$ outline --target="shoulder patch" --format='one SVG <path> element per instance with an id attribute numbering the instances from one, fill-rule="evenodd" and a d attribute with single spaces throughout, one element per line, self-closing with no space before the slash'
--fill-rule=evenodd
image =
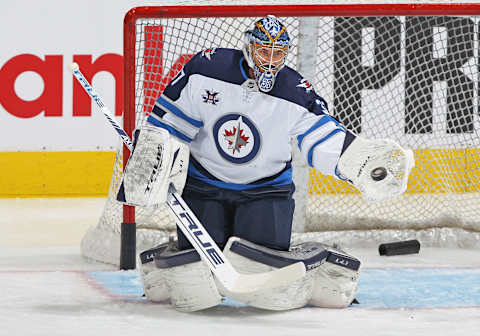
<path id="1" fill-rule="evenodd" d="M 216 49 L 217 48 L 210 48 L 203 50 L 201 54 L 203 58 L 204 57 L 207 58 L 209 60 L 211 60 L 212 55 L 215 53 Z"/>
<path id="2" fill-rule="evenodd" d="M 297 85 L 295 86 L 302 88 L 303 88 L 308 92 L 312 90 L 313 89 L 313 85 L 307 80 L 305 78 L 301 78 L 303 79 L 300 79 L 300 83 Z"/>
<path id="3" fill-rule="evenodd" d="M 220 99 L 218 96 L 219 92 L 216 92 L 212 90 L 205 89 L 205 94 L 202 94 L 202 98 L 204 103 L 209 103 L 213 105 L 217 105 L 220 101 Z"/>

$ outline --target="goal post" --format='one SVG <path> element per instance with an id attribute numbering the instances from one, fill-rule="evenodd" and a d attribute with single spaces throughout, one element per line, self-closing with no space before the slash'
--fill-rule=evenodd
<path id="1" fill-rule="evenodd" d="M 410 177 L 407 193 L 393 200 L 374 204 L 366 203 L 352 186 L 320 174 L 293 155 L 294 179 L 297 189 L 293 241 L 313 240 L 339 244 L 345 247 L 365 247 L 396 240 L 419 239 L 424 246 L 448 246 L 480 248 L 480 114 L 479 110 L 480 44 L 480 4 L 404 4 L 263 5 L 138 7 L 130 10 L 124 18 L 124 126 L 129 135 L 145 120 L 159 94 L 195 53 L 211 48 L 242 48 L 243 33 L 260 17 L 272 13 L 285 23 L 293 43 L 285 65 L 298 70 L 328 103 L 330 113 L 354 132 L 368 138 L 390 138 L 415 152 L 416 165 Z M 124 148 L 117 153 L 110 191 L 103 214 L 97 225 L 89 230 L 82 241 L 82 253 L 87 257 L 118 265 L 120 258 L 121 243 L 142 250 L 164 241 L 175 232 L 175 226 L 164 209 L 146 209 L 122 206 L 114 199 L 129 152 Z M 121 226 L 135 234 L 121 235 Z M 126 264 L 134 264 L 134 258 L 125 256 Z"/>

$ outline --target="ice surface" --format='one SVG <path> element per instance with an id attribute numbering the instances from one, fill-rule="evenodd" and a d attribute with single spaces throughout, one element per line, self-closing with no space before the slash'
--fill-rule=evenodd
<path id="1" fill-rule="evenodd" d="M 4 233 L 0 239 L 0 287 L 2 291 L 2 302 L 0 306 L 0 335 L 134 335 L 138 336 L 155 335 L 259 335 L 263 336 L 276 335 L 417 335 L 428 336 L 451 335 L 477 335 L 480 327 L 480 250 L 428 249 L 422 248 L 417 255 L 381 257 L 375 249 L 357 249 L 349 251 L 364 263 L 357 296 L 361 304 L 342 310 L 309 307 L 285 312 L 272 312 L 253 308 L 228 300 L 221 305 L 204 311 L 190 314 L 177 312 L 166 303 L 152 304 L 143 299 L 140 280 L 136 271 L 118 271 L 113 266 L 87 261 L 80 256 L 78 243 L 88 226 L 95 224 L 104 200 L 58 200 L 0 200 L 0 209 L 4 215 L 0 222 Z"/>

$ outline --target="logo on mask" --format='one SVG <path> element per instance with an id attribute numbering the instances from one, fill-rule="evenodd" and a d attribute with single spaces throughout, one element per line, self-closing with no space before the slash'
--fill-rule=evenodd
<path id="1" fill-rule="evenodd" d="M 266 31 L 275 39 L 279 34 L 282 28 L 281 24 L 280 23 L 276 18 L 268 16 L 262 20 L 263 25 Z"/>

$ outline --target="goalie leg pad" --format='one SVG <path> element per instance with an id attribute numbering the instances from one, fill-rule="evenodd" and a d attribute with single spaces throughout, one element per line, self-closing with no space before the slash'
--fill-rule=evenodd
<path id="1" fill-rule="evenodd" d="M 243 239 L 232 237 L 229 240 L 225 248 L 224 253 L 238 271 L 242 273 L 254 273 L 265 272 L 290 265 L 299 261 L 304 261 L 307 268 L 307 275 L 291 284 L 270 289 L 264 291 L 245 294 L 231 293 L 218 284 L 221 293 L 226 296 L 255 307 L 271 310 L 285 310 L 303 307 L 309 302 L 313 291 L 314 280 L 313 273 L 309 271 L 325 262 L 328 253 L 323 244 L 317 243 L 305 243 L 298 246 L 292 247 L 290 251 L 281 251 L 275 250 L 255 244 Z"/>
<path id="2" fill-rule="evenodd" d="M 221 302 L 221 297 L 216 287 L 213 275 L 208 267 L 200 258 L 199 254 L 193 249 L 179 251 L 171 244 L 165 244 L 158 247 L 159 251 L 153 255 L 155 265 L 154 280 L 152 276 L 143 278 L 144 281 L 156 280 L 155 284 L 163 280 L 164 287 L 172 305 L 178 310 L 184 312 L 191 312 L 200 310 L 215 306 Z M 148 288 L 150 284 L 144 284 L 144 288 Z M 157 297 L 160 295 L 155 293 Z"/>
<path id="3" fill-rule="evenodd" d="M 165 280 L 164 273 L 161 269 L 157 269 L 154 259 L 156 255 L 161 253 L 168 248 L 168 243 L 165 243 L 158 246 L 140 253 L 140 273 L 145 295 L 148 300 L 154 302 L 159 302 L 168 300 L 170 296 Z"/>
<path id="4" fill-rule="evenodd" d="M 360 261 L 352 256 L 340 250 L 328 246 L 328 256 L 323 264 L 312 271 L 314 280 L 313 290 L 309 304 L 314 306 L 326 308 L 344 308 L 349 306 L 355 298 L 359 276 Z"/>
<path id="5" fill-rule="evenodd" d="M 256 273 L 269 271 L 276 268 L 284 267 L 299 261 L 303 261 L 307 269 L 306 276 L 289 285 L 279 287 L 260 292 L 241 294 L 229 292 L 219 284 L 217 284 L 222 295 L 227 296 L 252 306 L 270 310 L 285 310 L 303 307 L 308 304 L 320 307 L 333 308 L 348 307 L 355 297 L 358 278 L 359 260 L 341 251 L 318 242 L 307 242 L 294 246 L 288 251 L 279 251 L 264 247 L 233 236 L 228 242 L 224 252 L 237 270 L 242 273 Z"/>

